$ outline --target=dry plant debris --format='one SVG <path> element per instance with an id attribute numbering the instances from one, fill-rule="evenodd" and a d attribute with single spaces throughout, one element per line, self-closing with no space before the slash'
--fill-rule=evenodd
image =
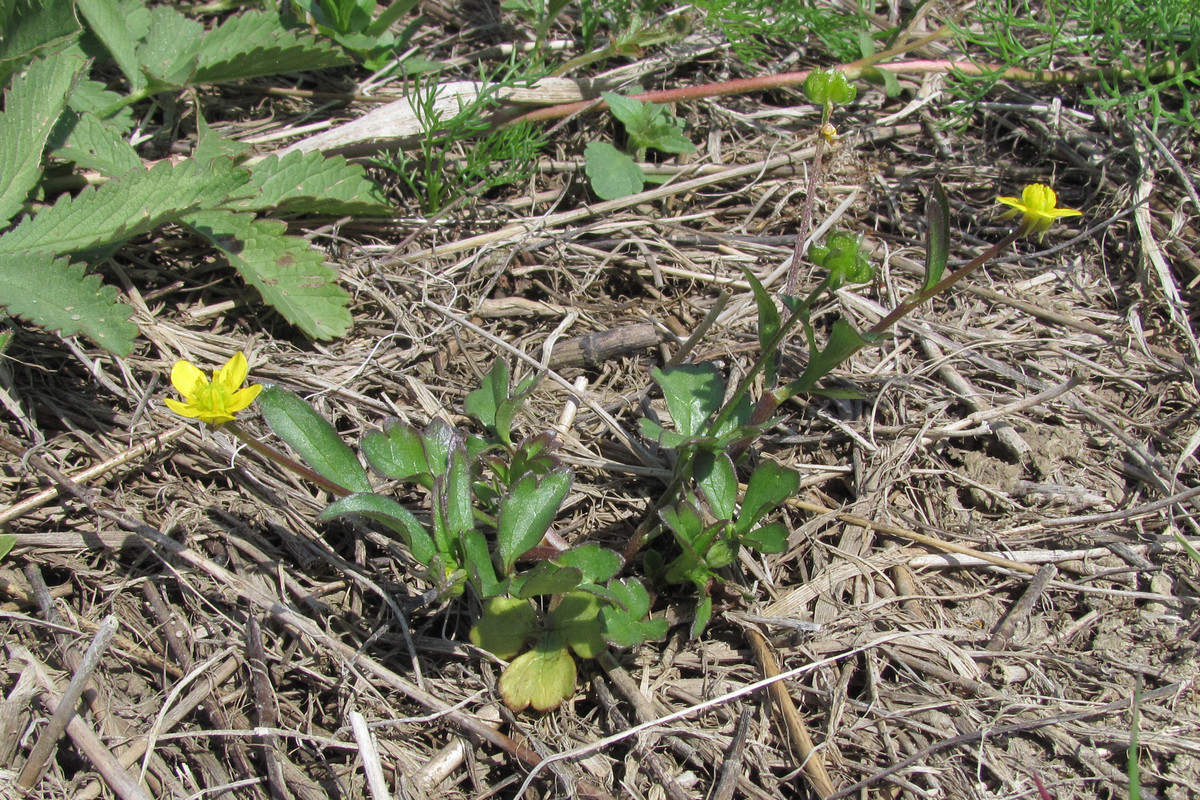
<path id="1" fill-rule="evenodd" d="M 899 98 L 864 83 L 825 151 L 812 224 L 861 232 L 883 266 L 874 284 L 839 289 L 837 312 L 867 327 L 920 287 L 925 187 L 938 176 L 951 202 L 952 262 L 1006 235 L 993 199 L 1044 181 L 1081 212 L 911 315 L 879 346 L 862 350 L 833 376 L 864 399 L 803 398 L 782 408 L 761 453 L 802 473 L 800 493 L 781 515 L 790 530 L 786 553 L 740 558 L 703 637 L 687 637 L 693 597 L 663 588 L 653 611 L 672 622 L 669 638 L 585 663 L 581 692 L 552 713 L 513 715 L 498 705 L 499 664 L 467 640 L 477 607 L 439 599 L 397 542 L 363 526 L 315 523 L 328 494 L 244 452 L 233 437 L 174 419 L 162 405 L 176 358 L 213 370 L 245 350 L 255 376 L 308 397 L 352 441 L 394 416 L 420 426 L 437 417 L 465 426 L 461 402 L 498 357 L 524 372 L 550 364 L 520 423 L 529 433 L 555 425 L 577 479 L 555 528 L 560 537 L 622 549 L 661 490 L 670 466 L 634 432 L 646 409 L 663 410 L 647 370 L 679 355 L 739 375 L 757 350 L 756 315 L 741 266 L 780 291 L 799 226 L 822 115 L 793 86 L 679 102 L 698 153 L 642 166 L 663 181 L 632 197 L 595 203 L 582 176 L 584 142 L 613 133 L 590 112 L 554 123 L 533 177 L 433 214 L 395 186 L 391 220 L 339 220 L 306 232 L 332 258 L 353 298 L 350 334 L 321 344 L 305 340 L 207 262 L 208 255 L 147 236 L 108 267 L 142 334 L 129 357 L 20 326 L 1 364 L 0 517 L 15 546 L 0 562 L 4 669 L 0 792 L 7 797 L 486 798 L 1127 797 L 1133 746 L 1143 797 L 1200 797 L 1199 572 L 1181 541 L 1200 538 L 1200 390 L 1196 342 L 1200 165 L 1195 127 L 1157 126 L 1121 107 L 1094 107 L 1078 84 L 999 81 L 957 126 L 944 73 L 899 72 Z M 359 86 L 362 99 L 340 106 L 275 78 L 252 89 L 213 90 L 225 133 L 270 147 L 378 153 L 358 124 L 338 140 L 337 126 L 398 95 L 396 86 Z M 638 81 L 656 91 L 747 76 L 722 39 L 696 37 L 519 102 L 553 105 Z M 480 28 L 495 11 L 432 3 L 418 41 L 467 80 L 482 43 L 503 49 L 502 28 Z M 975 55 L 945 37 L 915 50 L 922 59 Z M 785 349 L 783 371 L 798 374 L 809 356 L 801 336 Z M 940 6 L 907 33 L 913 41 L 936 29 Z M 683 343 L 725 299 L 706 336 Z M 781 62 L 806 64 L 807 55 L 776 45 Z M 896 4 L 880 4 L 881 25 L 897 25 Z M 63 697 L 80 698 L 76 716 L 60 714 Z M 265 434 L 252 409 L 240 424 Z"/>

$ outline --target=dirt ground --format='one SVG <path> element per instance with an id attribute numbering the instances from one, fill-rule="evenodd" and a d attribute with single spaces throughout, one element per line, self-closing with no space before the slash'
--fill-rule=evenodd
<path id="1" fill-rule="evenodd" d="M 729 570 L 713 622 L 699 640 L 687 636 L 696 595 L 682 587 L 661 587 L 652 613 L 672 621 L 668 638 L 581 664 L 579 693 L 554 712 L 511 714 L 498 702 L 498 661 L 467 642 L 477 602 L 436 599 L 402 546 L 365 526 L 317 523 L 326 494 L 250 454 L 226 433 L 183 422 L 162 405 L 176 358 L 213 370 L 240 349 L 250 357 L 253 381 L 278 383 L 308 397 L 352 443 L 393 416 L 421 425 L 436 417 L 469 428 L 461 403 L 497 357 L 522 372 L 580 336 L 651 324 L 655 343 L 616 348 L 589 365 L 556 361 L 517 423 L 522 436 L 554 426 L 574 394 L 583 399 L 562 443 L 576 483 L 555 526 L 567 540 L 621 548 L 663 489 L 664 454 L 629 442 L 647 408 L 665 413 L 648 371 L 674 355 L 727 290 L 731 298 L 689 356 L 740 376 L 757 352 L 756 318 L 742 265 L 779 292 L 799 227 L 820 113 L 792 87 L 678 103 L 699 153 L 661 161 L 670 182 L 623 201 L 596 202 L 581 172 L 584 142 L 617 132 L 608 115 L 588 111 L 555 123 L 534 177 L 430 219 L 398 189 L 393 220 L 294 220 L 329 257 L 354 296 L 352 333 L 336 342 L 306 342 L 207 252 L 168 231 L 123 250 L 105 272 L 138 310 L 139 348 L 125 359 L 21 325 L 0 369 L 4 405 L 0 519 L 17 544 L 0 565 L 4 658 L 0 763 L 19 771 L 98 631 L 111 635 L 70 733 L 51 754 L 31 797 L 460 798 L 1082 798 L 1130 796 L 1130 742 L 1136 740 L 1140 797 L 1200 797 L 1199 572 L 1178 539 L 1200 540 L 1197 302 L 1200 169 L 1195 132 L 1092 106 L 1079 86 L 1000 81 L 959 125 L 945 74 L 903 75 L 898 98 L 864 83 L 856 102 L 834 115 L 842 140 L 824 155 L 825 180 L 814 198 L 814 222 L 864 234 L 880 270 L 874 283 L 845 289 L 815 316 L 819 327 L 841 314 L 865 328 L 920 286 L 927 191 L 937 177 L 951 202 L 951 263 L 967 260 L 1012 230 L 994 199 L 1044 181 L 1083 216 L 1061 220 L 1042 241 L 1025 240 L 840 367 L 824 385 L 855 390 L 859 399 L 808 397 L 784 407 L 758 453 L 801 472 L 803 488 L 781 517 L 791 530 L 785 554 L 744 557 Z M 339 125 L 379 105 L 265 91 L 315 85 L 304 77 L 215 90 L 206 101 L 228 108 L 223 133 L 263 138 L 323 119 Z M 725 49 L 688 40 L 615 65 L 651 91 L 745 76 Z M 435 55 L 449 61 L 490 41 L 444 22 Z M 809 352 L 801 335 L 787 345 L 784 375 L 800 374 Z M 945 58 L 961 52 L 950 38 L 905 57 Z M 350 72 L 329 75 L 328 92 L 351 89 Z M 252 408 L 244 426 L 271 437 Z M 769 687 L 753 686 L 774 671 L 790 674 Z M 401 502 L 421 501 L 411 486 L 398 486 Z M 804 263 L 801 286 L 815 284 L 816 268 Z M 788 69 L 812 67 L 801 50 Z"/>

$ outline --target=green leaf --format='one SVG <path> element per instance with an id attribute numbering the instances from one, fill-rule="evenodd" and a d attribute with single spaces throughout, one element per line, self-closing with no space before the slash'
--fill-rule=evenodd
<path id="1" fill-rule="evenodd" d="M 510 659 L 519 652 L 537 631 L 538 623 L 536 612 L 528 600 L 506 597 L 496 597 L 484 600 L 482 617 L 470 631 L 469 638 L 473 644 L 484 649 L 502 659 Z"/>
<path id="2" fill-rule="evenodd" d="M 146 39 L 137 50 L 136 56 L 143 72 L 149 78 L 150 88 L 157 91 L 183 88 L 189 84 L 197 68 L 199 51 L 205 34 L 204 26 L 168 6 L 156 6 L 151 11 L 151 27 Z"/>
<path id="3" fill-rule="evenodd" d="M 469 393 L 464 401 L 464 411 L 484 428 L 501 439 L 506 444 L 510 444 L 509 431 L 497 431 L 496 416 L 501 403 L 508 397 L 509 379 L 509 370 L 506 362 L 502 359 L 497 359 L 483 379 L 479 388 Z"/>
<path id="4" fill-rule="evenodd" d="M 860 53 L 862 58 L 868 58 L 874 54 L 876 49 L 875 41 L 871 34 L 864 30 L 858 30 L 856 35 Z"/>
<path id="5" fill-rule="evenodd" d="M 608 106 L 613 115 L 625 126 L 627 131 L 644 129 L 650 122 L 650 109 L 646 103 L 639 99 L 627 97 L 611 92 L 602 92 L 601 97 Z"/>
<path id="6" fill-rule="evenodd" d="M 501 593 L 501 585 L 496 576 L 488 543 L 483 534 L 476 530 L 472 530 L 464 532 L 461 543 L 466 567 L 481 598 L 491 598 Z"/>
<path id="7" fill-rule="evenodd" d="M 444 474 L 448 466 L 450 453 L 453 448 L 464 439 L 462 434 L 441 419 L 435 418 L 427 426 L 422 435 L 422 439 L 425 449 L 427 462 L 431 471 L 435 476 Z"/>
<path id="8" fill-rule="evenodd" d="M 67 259 L 45 250 L 29 252 L 0 253 L 0 304 L 10 313 L 65 336 L 81 333 L 108 351 L 123 356 L 131 353 L 138 328 L 129 321 L 132 309 L 117 302 L 117 291 L 114 287 L 102 285 L 99 276 L 87 274 L 85 264 L 69 263 Z"/>
<path id="9" fill-rule="evenodd" d="M 382 432 L 372 432 L 363 437 L 360 447 L 369 464 L 384 476 L 398 480 L 413 480 L 428 489 L 432 487 L 433 477 L 426 454 L 421 434 L 412 426 L 394 419 L 388 423 Z"/>
<path id="10" fill-rule="evenodd" d="M 329 521 L 343 515 L 352 514 L 360 515 L 380 524 L 398 535 L 408 548 L 414 559 L 425 566 L 429 566 L 436 551 L 432 538 L 416 517 L 404 507 L 389 498 L 373 493 L 354 493 L 337 500 L 325 508 L 318 517 L 321 521 Z"/>
<path id="11" fill-rule="evenodd" d="M 16 537 L 8 534 L 0 535 L 0 559 L 3 559 L 12 550 L 16 543 Z"/>
<path id="12" fill-rule="evenodd" d="M 839 318 L 834 324 L 830 337 L 824 350 L 817 350 L 813 341 L 811 330 L 806 323 L 806 328 L 812 347 L 810 354 L 810 360 L 800 378 L 788 385 L 788 389 L 794 393 L 806 391 L 822 378 L 863 347 L 875 341 L 877 337 L 873 335 L 868 336 L 860 333 L 847 321 Z"/>
<path id="13" fill-rule="evenodd" d="M 364 33 L 369 36 L 379 37 L 386 33 L 394 22 L 417 6 L 418 0 L 395 0 L 386 8 L 365 28 Z"/>
<path id="14" fill-rule="evenodd" d="M 104 45 L 128 80 L 132 91 L 137 92 L 145 87 L 146 80 L 141 71 L 136 56 L 136 47 L 138 36 L 128 28 L 125 14 L 117 0 L 75 0 L 77 7 L 86 20 L 91 30 Z"/>
<path id="15" fill-rule="evenodd" d="M 741 269 L 752 290 L 758 314 L 758 334 L 760 349 L 764 358 L 763 376 L 766 387 L 773 387 L 777 381 L 779 356 L 778 347 L 767 353 L 768 346 L 781 327 L 781 316 L 773 298 L 766 290 L 749 266 L 742 264 Z"/>
<path id="16" fill-rule="evenodd" d="M 750 532 L 742 537 L 742 544 L 753 548 L 763 553 L 781 553 L 786 550 L 788 533 L 787 527 L 781 522 L 774 522 L 756 529 Z"/>
<path id="17" fill-rule="evenodd" d="M 583 579 L 581 571 L 575 567 L 560 566 L 548 561 L 541 561 L 530 571 L 514 579 L 510 584 L 510 590 L 525 600 L 538 596 L 563 594 L 572 590 L 579 586 Z"/>
<path id="18" fill-rule="evenodd" d="M 598 598 L 592 594 L 580 590 L 566 593 L 550 613 L 552 629 L 563 637 L 568 646 L 581 658 L 595 658 L 607 647 L 607 643 L 603 637 L 600 619 L 600 606 Z"/>
<path id="19" fill-rule="evenodd" d="M 218 158 L 226 157 L 235 160 L 241 157 L 248 151 L 250 146 L 246 143 L 223 137 L 211 128 L 204 117 L 201 109 L 196 107 L 197 143 L 192 155 L 195 160 L 202 163 L 208 162 Z M 257 182 L 252 174 L 251 186 L 256 186 Z M 242 202 L 236 201 L 232 205 L 237 208 Z"/>
<path id="20" fill-rule="evenodd" d="M 280 387 L 266 384 L 258 399 L 264 417 L 273 432 L 290 445 L 317 473 L 353 492 L 370 493 L 372 488 L 366 472 L 351 449 L 346 445 L 332 425 L 319 414 L 302 398 Z"/>
<path id="21" fill-rule="evenodd" d="M 593 190 L 601 200 L 610 200 L 633 195 L 641 192 L 645 181 L 643 171 L 630 156 L 620 151 L 612 145 L 604 142 L 589 142 L 585 149 L 585 170 Z"/>
<path id="22" fill-rule="evenodd" d="M 538 544 L 546 533 L 570 488 L 572 480 L 572 471 L 560 467 L 539 479 L 530 473 L 524 476 L 501 501 L 497 522 L 497 543 L 500 555 L 500 566 L 503 574 L 510 574 L 515 561 Z"/>
<path id="23" fill-rule="evenodd" d="M 183 221 L 199 235 L 223 253 L 246 282 L 258 290 L 265 301 L 313 339 L 331 339 L 344 335 L 353 322 L 348 309 L 350 296 L 335 283 L 338 274 L 324 263 L 324 256 L 313 249 L 304 239 L 285 235 L 286 225 L 278 220 L 256 220 L 249 214 L 226 211 L 206 211 L 188 215 Z"/>
<path id="24" fill-rule="evenodd" d="M 456 540 L 460 540 L 463 534 L 475 528 L 472 501 L 470 467 L 465 444 L 461 438 L 455 441 L 449 452 L 449 459 L 442 486 L 441 500 L 444 506 L 445 518 L 450 535 Z"/>
<path id="25" fill-rule="evenodd" d="M 54 140 L 63 142 L 54 146 L 53 155 L 64 160 L 72 161 L 82 168 L 93 169 L 109 177 L 116 177 L 142 167 L 142 161 L 133 146 L 121 136 L 117 127 L 106 123 L 91 112 L 79 113 L 68 109 L 61 117 L 54 134 Z"/>
<path id="26" fill-rule="evenodd" d="M 713 611 L 713 602 L 711 597 L 706 596 L 702 602 L 697 606 L 693 623 L 691 630 L 691 638 L 698 638 L 710 622 Z"/>
<path id="27" fill-rule="evenodd" d="M 659 516 L 680 542 L 690 544 L 699 540 L 704 528 L 703 519 L 698 511 L 691 503 L 682 502 L 676 505 L 665 508 L 660 511 Z"/>
<path id="28" fill-rule="evenodd" d="M 704 495 L 715 518 L 719 520 L 733 520 L 738 490 L 738 483 L 734 466 L 730 457 L 723 452 L 717 453 L 707 450 L 702 450 L 696 454 L 693 464 L 693 477 Z"/>
<path id="29" fill-rule="evenodd" d="M 391 210 L 377 185 L 367 179 L 364 169 L 357 164 L 351 165 L 341 156 L 326 157 L 319 152 L 292 151 L 281 156 L 272 155 L 251 167 L 251 185 L 261 189 L 258 194 L 238 203 L 237 207 L 248 210 L 275 210 L 299 214 L 322 214 L 344 216 L 387 216 Z"/>
<path id="30" fill-rule="evenodd" d="M 724 396 L 725 382 L 716 366 L 709 361 L 695 364 L 688 364 L 664 370 L 657 368 L 651 369 L 651 376 L 660 386 L 677 431 L 684 436 L 694 436 L 704 434 L 706 421 L 719 409 Z"/>
<path id="31" fill-rule="evenodd" d="M 352 63 L 340 50 L 307 34 L 300 34 L 283 28 L 276 13 L 248 11 L 229 18 L 204 39 L 199 56 L 199 65 L 193 80 L 197 83 L 214 83 L 294 71 L 303 72 Z"/>
<path id="32" fill-rule="evenodd" d="M 135 169 L 97 188 L 86 187 L 77 196 L 63 195 L 50 207 L 25 220 L 0 238 L 0 254 L 29 250 L 48 249 L 61 253 L 84 250 L 119 243 L 168 223 L 180 220 L 185 213 L 202 208 L 210 208 L 237 194 L 250 177 L 245 170 L 231 169 L 227 162 L 203 166 L 189 160 L 173 165 L 164 161 L 149 170 Z"/>
<path id="33" fill-rule="evenodd" d="M 623 567 L 623 560 L 618 553 L 601 547 L 594 543 L 588 543 L 572 548 L 554 557 L 554 561 L 559 565 L 578 568 L 581 572 L 583 579 L 591 583 L 600 583 L 611 579 Z"/>
<path id="34" fill-rule="evenodd" d="M 11 0 L 7 15 L 0 11 L 0 28 L 3 32 L 0 42 L 0 86 L 8 85 L 8 78 L 32 58 L 42 54 L 61 50 L 71 44 L 78 36 L 81 26 L 76 17 L 74 4 L 69 0 Z"/>
<path id="35" fill-rule="evenodd" d="M 921 292 L 929 290 L 941 280 L 948 262 L 950 221 L 948 201 L 940 181 L 935 179 L 927 203 L 926 261 L 925 276 Z"/>
<path id="36" fill-rule="evenodd" d="M 4 109 L 0 116 L 0 226 L 12 219 L 20 209 L 28 194 L 41 178 L 43 149 L 66 104 L 67 98 L 88 65 L 80 59 L 60 55 L 32 61 L 24 72 L 16 77 L 4 97 Z"/>
<path id="37" fill-rule="evenodd" d="M 731 526 L 722 520 L 706 527 L 704 538 L 708 544 L 699 548 L 702 552 L 705 562 L 711 570 L 721 569 L 733 563 L 737 556 L 739 545 L 729 534 Z"/>
<path id="38" fill-rule="evenodd" d="M 647 641 L 660 640 L 666 635 L 669 625 L 667 619 L 645 619 L 650 607 L 649 595 L 642 583 L 634 578 L 611 582 L 608 588 L 620 605 L 606 605 L 601 612 L 604 636 L 610 644 L 620 647 L 631 647 Z"/>
<path id="39" fill-rule="evenodd" d="M 866 80 L 883 86 L 885 95 L 890 98 L 898 96 L 902 90 L 899 82 L 895 74 L 890 71 L 877 66 L 872 66 L 862 69 L 861 76 Z"/>
<path id="40" fill-rule="evenodd" d="M 558 707 L 562 701 L 574 695 L 576 681 L 576 665 L 570 654 L 562 647 L 545 646 L 536 647 L 513 660 L 501 675 L 498 686 L 502 698 L 509 709 L 517 713 L 530 706 L 541 713 Z"/>
<path id="41" fill-rule="evenodd" d="M 799 474 L 772 461 L 764 460 L 753 472 L 748 482 L 740 513 L 735 524 L 735 531 L 740 535 L 745 535 L 763 516 L 779 507 L 785 500 L 796 492 L 799 486 Z"/>

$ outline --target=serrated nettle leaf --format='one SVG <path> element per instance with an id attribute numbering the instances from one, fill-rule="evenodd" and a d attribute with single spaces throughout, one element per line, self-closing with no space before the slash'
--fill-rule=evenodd
<path id="1" fill-rule="evenodd" d="M 3 35 L 0 39 L 0 86 L 8 86 L 10 76 L 32 58 L 63 50 L 77 40 L 81 29 L 72 0 L 31 0 L 18 9 L 14 5 L 6 19 L 0 20 Z"/>
<path id="2" fill-rule="evenodd" d="M 382 475 L 397 480 L 413 480 L 428 489 L 432 487 L 432 474 L 427 459 L 421 434 L 412 426 L 394 419 L 386 424 L 383 432 L 372 432 L 363 437 L 360 447 L 369 464 Z"/>
<path id="3" fill-rule="evenodd" d="M 274 433 L 290 445 L 317 473 L 353 492 L 370 493 L 372 488 L 367 474 L 354 453 L 345 443 L 332 425 L 302 398 L 278 386 L 266 384 L 258 399 L 264 418 Z"/>
<path id="4" fill-rule="evenodd" d="M 574 591 L 563 595 L 550 614 L 550 625 L 552 630 L 561 636 L 567 645 L 578 655 L 583 658 L 595 658 L 606 648 L 607 644 L 602 635 L 602 628 L 600 620 L 600 604 L 597 597 L 587 592 Z"/>
<path id="5" fill-rule="evenodd" d="M 927 200 L 926 262 L 925 267 L 925 277 L 921 292 L 929 290 L 941 280 L 948 262 L 950 221 L 948 201 L 941 183 L 935 179 Z"/>
<path id="6" fill-rule="evenodd" d="M 319 152 L 292 151 L 281 156 L 271 155 L 251 167 L 251 184 L 260 190 L 256 195 L 238 203 L 237 207 L 249 210 L 282 210 L 289 213 L 313 213 L 347 215 L 385 215 L 390 213 L 390 208 L 377 185 L 368 180 L 362 166 L 349 164 L 342 156 L 326 157 Z"/>
<path id="7" fill-rule="evenodd" d="M 782 324 L 780 314 L 773 298 L 766 290 L 749 266 L 742 265 L 741 269 L 746 280 L 750 284 L 755 301 L 758 315 L 758 335 L 760 347 L 765 361 L 763 370 L 764 380 L 767 387 L 773 387 L 778 377 L 778 364 L 779 354 L 777 348 L 767 353 L 768 345 L 777 334 Z"/>
<path id="8" fill-rule="evenodd" d="M 751 531 L 740 538 L 742 544 L 753 548 L 763 553 L 781 553 L 786 550 L 788 533 L 787 527 L 781 522 L 774 522 Z"/>
<path id="9" fill-rule="evenodd" d="M 651 372 L 651 376 L 660 386 L 677 431 L 685 437 L 705 434 L 705 422 L 719 409 L 724 396 L 725 382 L 716 366 L 710 362 L 694 363 L 663 370 L 655 367 Z"/>
<path id="10" fill-rule="evenodd" d="M 770 461 L 763 461 L 750 476 L 742 503 L 741 510 L 734 528 L 738 534 L 743 535 L 766 514 L 777 508 L 798 490 L 800 474 Z"/>
<path id="11" fill-rule="evenodd" d="M 695 456 L 693 463 L 693 477 L 703 494 L 714 517 L 720 520 L 732 520 L 737 500 L 738 483 L 734 466 L 730 457 L 723 452 L 715 453 L 710 450 L 700 450 Z"/>
<path id="12" fill-rule="evenodd" d="M 283 27 L 278 14 L 256 11 L 247 11 L 229 18 L 205 37 L 201 48 L 199 65 L 194 79 L 196 83 L 211 83 L 295 71 L 306 71 L 347 64 L 351 61 L 338 49 L 309 35 L 290 31 Z"/>
<path id="13" fill-rule="evenodd" d="M 582 578 L 593 583 L 605 582 L 616 575 L 623 565 L 623 560 L 619 554 L 592 542 L 570 549 L 554 557 L 554 561 L 559 565 L 578 568 L 581 572 Z"/>
<path id="14" fill-rule="evenodd" d="M 238 158 L 245 154 L 250 148 L 249 144 L 224 137 L 212 129 L 206 121 L 200 108 L 195 109 L 197 129 L 197 144 L 192 154 L 193 158 L 200 162 L 207 162 L 220 157 Z M 252 172 L 252 186 L 257 183 Z M 234 207 L 239 207 L 243 201 L 239 201 Z"/>
<path id="15" fill-rule="evenodd" d="M 425 528 L 411 512 L 391 499 L 374 493 L 353 493 L 337 500 L 325 508 L 317 518 L 322 521 L 329 521 L 341 516 L 351 514 L 361 516 L 378 523 L 397 535 L 407 546 L 414 559 L 425 566 L 429 566 L 435 553 L 434 542 Z"/>
<path id="16" fill-rule="evenodd" d="M 695 616 L 691 630 L 691 638 L 698 638 L 710 622 L 713 611 L 713 602 L 711 597 L 706 596 L 696 608 Z"/>
<path id="17" fill-rule="evenodd" d="M 485 375 L 479 388 L 469 393 L 464 401 L 464 411 L 492 434 L 499 435 L 504 443 L 509 443 L 508 430 L 501 433 L 497 430 L 496 417 L 500 404 L 508 397 L 509 377 L 509 370 L 506 362 L 502 359 L 497 359 L 490 370 Z"/>
<path id="18" fill-rule="evenodd" d="M 515 484 L 501 501 L 497 522 L 497 542 L 500 555 L 501 569 L 504 574 L 511 573 L 515 561 L 538 544 L 549 528 L 571 486 L 572 474 L 569 469 L 559 468 L 540 478 L 528 474 Z"/>
<path id="19" fill-rule="evenodd" d="M 204 165 L 188 160 L 173 165 L 164 161 L 149 170 L 135 169 L 95 189 L 86 186 L 77 196 L 63 195 L 50 207 L 25 220 L 0 238 L 0 253 L 47 249 L 62 253 L 79 251 L 111 245 L 150 231 L 166 223 L 179 221 L 185 214 L 201 208 L 210 208 L 238 195 L 248 181 L 249 173 L 222 162 Z"/>
<path id="20" fill-rule="evenodd" d="M 520 651 L 538 630 L 537 613 L 529 601 L 510 597 L 495 597 L 483 601 L 483 614 L 468 636 L 472 643 L 503 659 L 510 659 Z"/>
<path id="21" fill-rule="evenodd" d="M 574 694 L 576 683 L 576 665 L 569 652 L 564 647 L 538 646 L 514 659 L 501 675 L 498 686 L 502 698 L 509 709 L 517 713 L 530 706 L 540 712 L 552 710 Z"/>
<path id="22" fill-rule="evenodd" d="M 149 33 L 137 50 L 136 55 L 140 68 L 147 77 L 152 88 L 175 89 L 188 85 L 198 65 L 198 55 L 205 32 L 203 25 L 186 17 L 178 11 L 168 6 L 156 6 L 151 11 L 151 25 Z"/>
<path id="23" fill-rule="evenodd" d="M 563 594 L 577 588 L 583 579 L 582 572 L 577 567 L 561 566 L 549 561 L 541 561 L 531 570 L 510 580 L 509 591 L 524 599 L 528 599 L 538 596 Z"/>
<path id="24" fill-rule="evenodd" d="M 80 114 L 90 112 L 100 118 L 101 122 L 112 129 L 115 137 L 123 137 L 131 131 L 133 124 L 133 110 L 128 106 L 120 108 L 117 112 L 105 115 L 101 113 L 122 101 L 122 95 L 108 90 L 105 84 L 92 80 L 81 80 L 68 98 L 68 106 Z"/>
<path id="25" fill-rule="evenodd" d="M 350 297 L 336 282 L 337 273 L 326 265 L 324 255 L 314 250 L 303 238 L 285 235 L 286 225 L 278 220 L 255 220 L 253 215 L 228 211 L 206 211 L 186 215 L 182 221 L 221 252 L 247 283 L 259 291 L 265 302 L 275 308 L 288 321 L 314 339 L 331 339 L 343 335 L 353 322 L 348 309 Z"/>
<path id="26" fill-rule="evenodd" d="M 133 92 L 137 92 L 145 87 L 146 81 L 139 67 L 136 56 L 136 45 L 140 35 L 139 31 L 131 30 L 127 16 L 117 0 L 75 0 L 76 6 L 86 20 L 91 30 L 103 44 L 116 62 L 128 81 Z"/>
<path id="27" fill-rule="evenodd" d="M 589 142 L 585 148 L 585 172 L 596 195 L 605 201 L 633 195 L 642 191 L 645 182 L 644 173 L 630 156 L 620 151 L 612 145 L 604 142 Z"/>
<path id="28" fill-rule="evenodd" d="M 68 109 L 60 117 L 49 144 L 55 157 L 76 163 L 80 168 L 93 169 L 109 177 L 116 177 L 142 167 L 142 162 L 133 146 L 121 136 L 117 128 L 104 122 L 92 112 L 81 113 Z"/>
<path id="29" fill-rule="evenodd" d="M 4 109 L 0 116 L 0 227 L 8 222 L 20 209 L 29 192 L 40 180 L 42 173 L 42 153 L 75 85 L 80 81 L 87 67 L 86 62 L 69 56 L 53 55 L 47 58 L 33 60 L 24 71 L 13 80 L 11 88 L 4 93 Z"/>
<path id="30" fill-rule="evenodd" d="M 65 336 L 83 334 L 105 350 L 123 356 L 131 352 L 139 328 L 129 321 L 133 310 L 117 301 L 117 289 L 102 284 L 99 276 L 86 273 L 86 265 L 79 263 L 73 264 L 49 251 L 0 253 L 0 305 L 12 314 Z"/>

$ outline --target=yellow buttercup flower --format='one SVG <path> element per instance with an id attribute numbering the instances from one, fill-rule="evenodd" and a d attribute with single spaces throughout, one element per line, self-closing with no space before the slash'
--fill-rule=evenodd
<path id="1" fill-rule="evenodd" d="M 165 400 L 166 406 L 181 416 L 197 419 L 215 427 L 234 420 L 237 413 L 250 405 L 262 390 L 262 385 L 241 386 L 248 376 L 248 363 L 244 353 L 238 352 L 209 379 L 204 372 L 189 362 L 182 360 L 176 362 L 171 373 L 172 386 L 185 398 L 183 402 L 170 399 Z"/>
<path id="2" fill-rule="evenodd" d="M 1039 234 L 1039 242 L 1056 219 L 1072 216 L 1081 216 L 1081 211 L 1064 208 L 1057 208 L 1057 196 L 1053 189 L 1043 184 L 1030 184 L 1025 187 L 1020 199 L 1012 197 L 997 197 L 998 202 L 1014 207 L 1000 217 L 1003 219 L 1021 216 L 1020 229 L 1021 235 Z"/>

